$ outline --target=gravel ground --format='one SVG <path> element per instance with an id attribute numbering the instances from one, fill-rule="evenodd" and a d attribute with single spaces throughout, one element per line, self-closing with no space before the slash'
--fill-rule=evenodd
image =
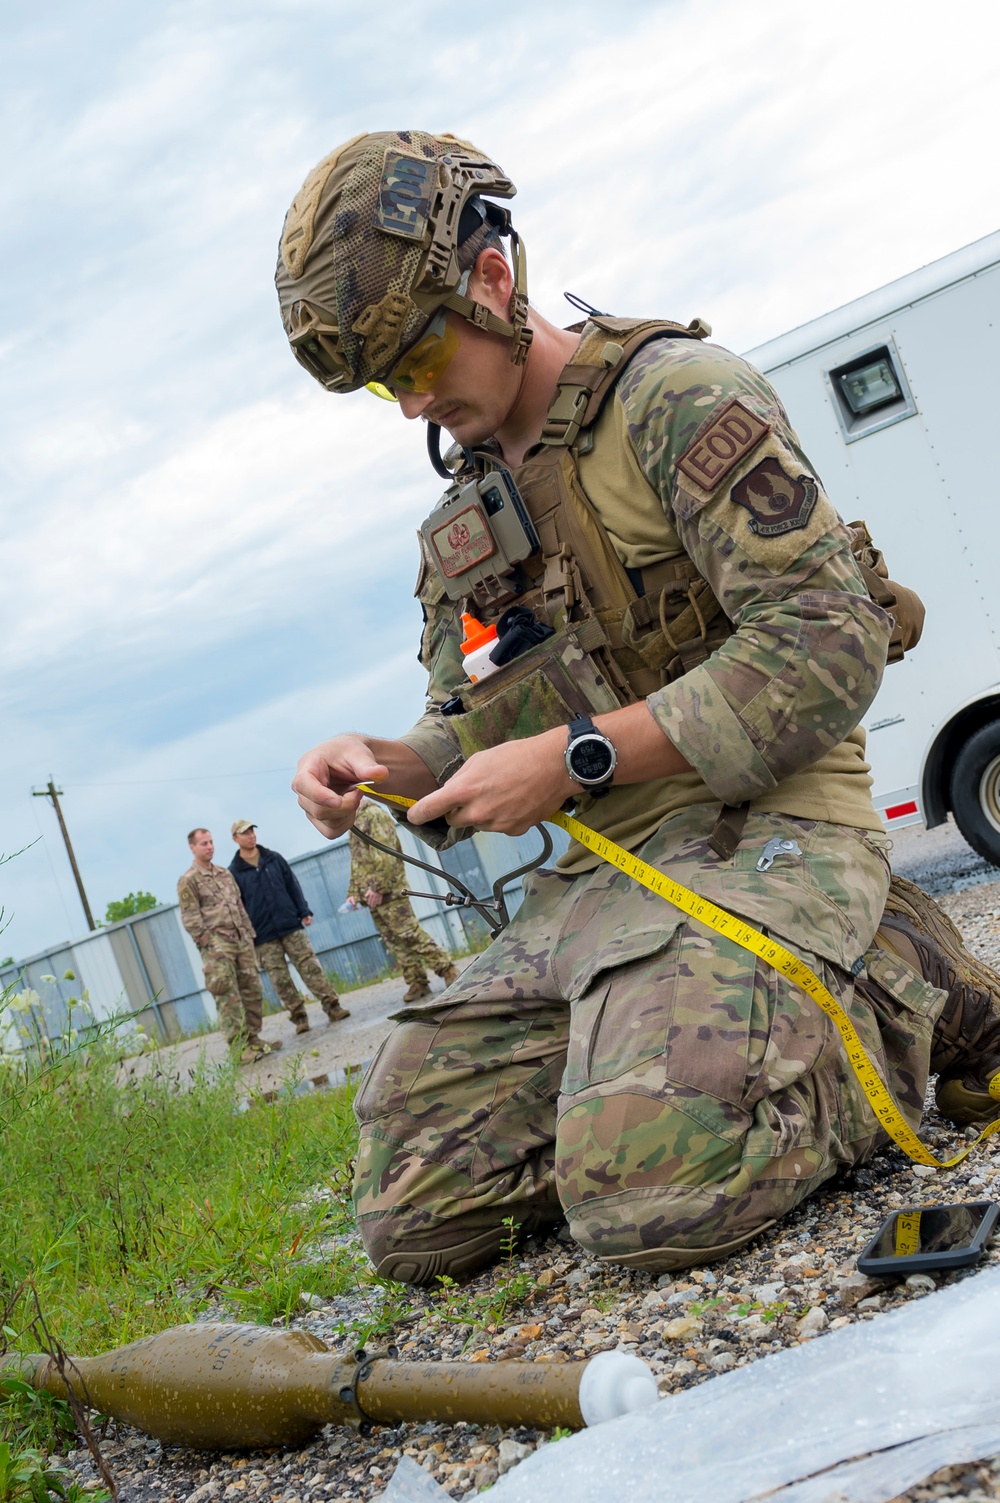
<path id="1" fill-rule="evenodd" d="M 726 1262 L 662 1278 L 603 1267 L 585 1253 L 566 1234 L 527 1246 L 510 1273 L 531 1275 L 528 1295 L 493 1326 L 481 1314 L 498 1287 L 496 1274 L 482 1274 L 446 1302 L 439 1293 L 414 1292 L 396 1325 L 378 1339 L 399 1345 L 403 1357 L 487 1361 L 515 1355 L 559 1363 L 617 1347 L 647 1360 L 665 1397 L 757 1358 L 856 1321 L 868 1321 L 967 1273 L 899 1283 L 867 1280 L 856 1272 L 855 1258 L 885 1216 L 901 1206 L 1000 1197 L 1000 1144 L 994 1138 L 956 1169 L 940 1173 L 912 1164 L 894 1147 L 835 1181 L 769 1233 Z M 109 1433 L 103 1449 L 124 1503 L 192 1503 L 259 1499 L 263 1503 L 342 1503 L 379 1498 L 402 1454 L 413 1456 L 455 1498 L 471 1496 L 552 1437 L 542 1432 L 458 1425 L 411 1425 L 377 1429 L 369 1437 L 330 1428 L 302 1450 L 213 1455 L 165 1447 L 125 1428 Z M 1000 883 L 959 856 L 951 865 L 952 890 L 939 898 L 978 955 L 1000 968 Z M 898 1503 L 943 1499 L 1000 1501 L 999 1459 L 944 1469 L 899 1497 Z M 293 1321 L 339 1349 L 351 1349 L 371 1316 L 370 1293 L 336 1300 Z M 921 848 L 940 866 L 941 837 L 921 831 L 897 842 L 897 868 L 921 880 Z M 929 1109 L 921 1136 L 940 1155 L 955 1144 L 959 1134 Z M 69 1459 L 87 1483 L 96 1481 L 90 1455 L 81 1449 Z M 220 1309 L 205 1318 L 239 1318 Z M 1000 1261 L 999 1246 L 988 1253 L 989 1262 Z"/>

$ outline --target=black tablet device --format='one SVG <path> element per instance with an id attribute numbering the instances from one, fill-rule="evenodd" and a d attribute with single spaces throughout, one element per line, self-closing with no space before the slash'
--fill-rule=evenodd
<path id="1" fill-rule="evenodd" d="M 980 1260 L 1000 1211 L 1000 1205 L 989 1200 L 970 1203 L 907 1208 L 896 1212 L 886 1220 L 858 1258 L 858 1271 L 873 1277 L 891 1277 L 968 1266 Z"/>

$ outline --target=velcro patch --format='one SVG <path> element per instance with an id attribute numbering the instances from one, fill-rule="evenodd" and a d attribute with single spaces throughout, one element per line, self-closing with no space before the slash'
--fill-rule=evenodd
<path id="1" fill-rule="evenodd" d="M 770 433 L 770 425 L 745 407 L 738 399 L 734 398 L 717 415 L 708 429 L 691 443 L 679 460 L 677 467 L 690 480 L 704 491 L 713 491 L 735 466 Z"/>
<path id="2" fill-rule="evenodd" d="M 438 182 L 438 161 L 415 157 L 387 150 L 380 184 L 376 220 L 385 233 L 420 242 L 424 240 L 433 196 Z"/>
<path id="3" fill-rule="evenodd" d="M 441 571 L 447 580 L 454 578 L 492 555 L 495 550 L 495 543 L 479 506 L 472 504 L 453 516 L 430 534 L 430 544 L 437 557 Z"/>
<path id="4" fill-rule="evenodd" d="M 730 499 L 750 513 L 749 529 L 761 537 L 774 537 L 805 528 L 808 524 L 816 503 L 818 492 L 816 481 L 808 474 L 792 477 L 775 457 L 767 457 L 747 473 L 731 490 Z"/>

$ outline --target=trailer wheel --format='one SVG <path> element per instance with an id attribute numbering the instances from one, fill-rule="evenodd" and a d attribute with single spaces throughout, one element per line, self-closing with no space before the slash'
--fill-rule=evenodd
<path id="1" fill-rule="evenodd" d="M 950 800 L 956 822 L 963 836 L 974 850 L 992 864 L 1000 867 L 1000 719 L 981 727 L 963 746 L 953 765 L 950 786 Z"/>

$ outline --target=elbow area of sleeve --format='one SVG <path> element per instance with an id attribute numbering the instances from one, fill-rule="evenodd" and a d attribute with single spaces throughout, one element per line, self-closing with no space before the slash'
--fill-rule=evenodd
<path id="1" fill-rule="evenodd" d="M 726 803 L 736 804 L 752 799 L 773 788 L 777 782 L 750 735 L 716 683 L 707 665 L 701 665 L 683 676 L 680 680 L 649 696 L 646 703 L 659 727 L 700 776 L 714 795 Z"/>
<path id="2" fill-rule="evenodd" d="M 820 760 L 854 729 L 873 700 L 881 679 L 891 627 L 888 617 L 869 599 L 836 592 L 817 591 L 799 595 L 794 604 L 755 612 L 752 624 L 740 629 L 706 663 L 648 698 L 649 708 L 663 731 L 703 778 L 714 795 L 732 804 L 769 792 L 784 779 Z"/>

